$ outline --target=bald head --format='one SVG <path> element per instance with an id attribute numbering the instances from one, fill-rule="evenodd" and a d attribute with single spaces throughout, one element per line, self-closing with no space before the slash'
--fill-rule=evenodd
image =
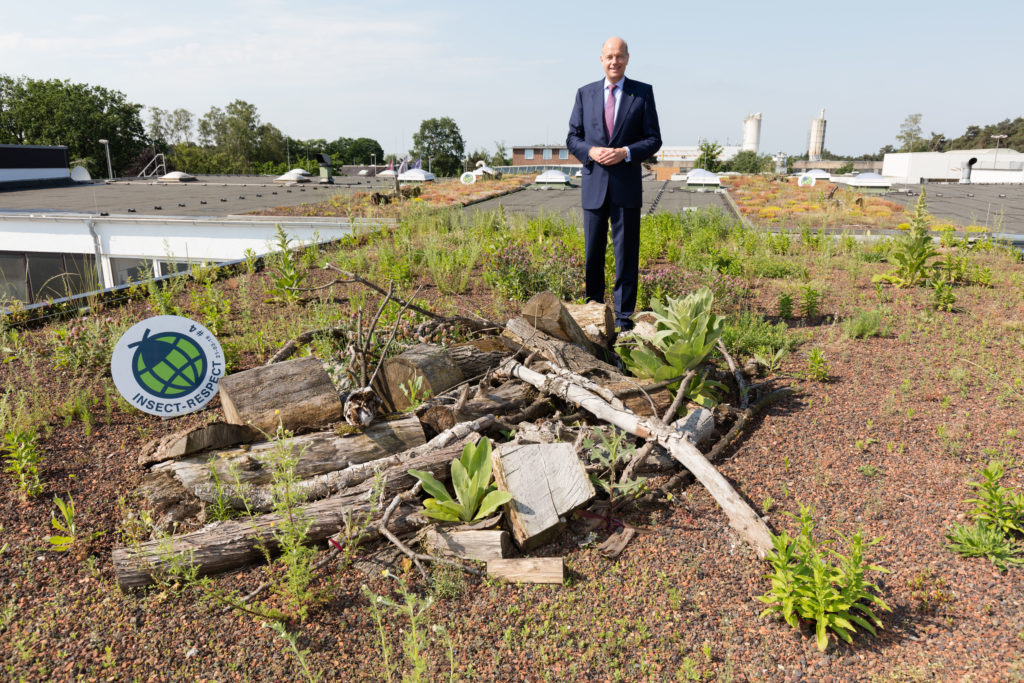
<path id="1" fill-rule="evenodd" d="M 619 37 L 612 37 L 605 41 L 602 47 L 602 53 L 610 48 L 615 49 L 621 48 L 622 52 L 628 55 L 628 43 Z"/>
<path id="2" fill-rule="evenodd" d="M 602 48 L 600 60 L 608 81 L 614 84 L 619 82 L 624 76 L 625 69 L 629 59 L 628 47 L 625 41 L 617 37 L 612 37 L 605 41 Z"/>

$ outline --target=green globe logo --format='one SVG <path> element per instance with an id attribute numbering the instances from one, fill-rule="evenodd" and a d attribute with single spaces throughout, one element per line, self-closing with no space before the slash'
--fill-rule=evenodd
<path id="1" fill-rule="evenodd" d="M 207 358 L 203 350 L 188 336 L 175 332 L 162 332 L 150 337 L 150 330 L 146 329 L 141 340 L 127 346 L 136 349 L 132 358 L 132 371 L 135 379 L 144 390 L 157 397 L 165 399 L 178 397 L 196 390 L 202 385 L 207 369 Z"/>

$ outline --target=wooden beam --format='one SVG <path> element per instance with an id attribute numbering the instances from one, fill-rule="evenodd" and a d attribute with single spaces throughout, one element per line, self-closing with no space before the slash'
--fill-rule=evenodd
<path id="1" fill-rule="evenodd" d="M 560 585 L 564 583 L 564 560 L 560 557 L 555 558 L 521 558 L 488 560 L 487 565 L 487 570 L 490 575 L 513 582 L 524 583 L 556 584 Z"/>

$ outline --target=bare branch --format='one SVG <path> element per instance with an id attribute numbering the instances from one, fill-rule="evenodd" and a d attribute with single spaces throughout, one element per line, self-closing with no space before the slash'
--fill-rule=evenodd
<path id="1" fill-rule="evenodd" d="M 742 373 L 729 353 L 721 339 L 717 339 L 717 347 L 724 357 L 737 382 L 738 389 L 741 397 L 741 409 L 746 410 L 749 404 L 749 388 Z"/>
<path id="2" fill-rule="evenodd" d="M 663 415 L 662 421 L 668 423 L 675 415 L 685 399 L 689 386 L 696 374 L 696 369 L 692 369 L 684 376 L 673 402 Z"/>

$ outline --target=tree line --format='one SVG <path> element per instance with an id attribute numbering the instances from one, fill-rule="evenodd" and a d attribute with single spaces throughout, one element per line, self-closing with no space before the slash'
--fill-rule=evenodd
<path id="1" fill-rule="evenodd" d="M 374 156 L 379 164 L 387 163 L 379 142 L 367 137 L 299 140 L 286 135 L 271 123 L 262 121 L 255 105 L 237 99 L 222 108 L 215 106 L 199 118 L 186 109 L 165 110 L 128 101 L 124 93 L 98 86 L 56 79 L 15 78 L 0 73 L 0 144 L 67 145 L 70 164 L 84 166 L 94 176 L 106 176 L 106 155 L 101 139 L 108 140 L 112 167 L 116 176 L 134 176 L 159 153 L 165 153 L 168 169 L 204 174 L 240 173 L 279 174 L 297 166 L 316 170 L 315 153 L 330 153 L 334 164 L 370 164 Z M 144 122 L 143 112 L 148 113 L 148 123 Z"/>

